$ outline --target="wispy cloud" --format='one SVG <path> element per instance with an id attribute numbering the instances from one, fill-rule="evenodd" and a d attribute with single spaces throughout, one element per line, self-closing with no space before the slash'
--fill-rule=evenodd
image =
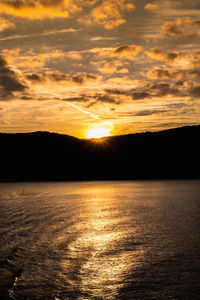
<path id="1" fill-rule="evenodd" d="M 34 37 L 46 36 L 59 34 L 70 33 L 76 32 L 80 30 L 79 28 L 78 30 L 71 28 L 67 29 L 55 30 L 52 30 L 46 31 L 42 33 L 29 34 L 21 35 L 12 35 L 5 37 L 0 37 L 0 40 L 3 41 L 15 40 L 26 39 Z"/>

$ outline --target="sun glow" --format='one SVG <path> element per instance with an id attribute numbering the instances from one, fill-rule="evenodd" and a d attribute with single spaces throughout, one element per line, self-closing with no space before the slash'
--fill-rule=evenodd
<path id="1" fill-rule="evenodd" d="M 113 125 L 109 123 L 104 123 L 97 125 L 89 130 L 87 134 L 87 138 L 99 138 L 109 136 L 111 135 L 111 130 L 113 129 Z"/>

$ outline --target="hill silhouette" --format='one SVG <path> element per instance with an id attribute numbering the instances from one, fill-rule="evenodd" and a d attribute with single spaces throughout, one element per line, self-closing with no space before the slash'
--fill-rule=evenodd
<path id="1" fill-rule="evenodd" d="M 200 148 L 199 144 L 200 132 L 200 126 L 189 126 L 157 132 L 150 132 L 102 138 L 101 141 L 93 139 L 92 140 L 80 139 L 70 136 L 46 132 L 22 133 L 16 134 L 0 133 L 0 154 L 1 160 L 0 177 L 0 181 L 34 181 L 101 180 L 146 179 L 167 179 L 200 178 Z"/>

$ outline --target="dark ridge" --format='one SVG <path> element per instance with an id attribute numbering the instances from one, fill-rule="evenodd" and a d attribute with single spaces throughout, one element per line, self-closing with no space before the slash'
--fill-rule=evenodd
<path id="1" fill-rule="evenodd" d="M 0 154 L 1 160 L 0 181 L 4 182 L 9 181 L 26 181 L 93 180 L 118 180 L 141 179 L 187 179 L 200 178 L 200 148 L 199 144 L 200 132 L 200 126 L 189 126 L 156 132 L 148 132 L 103 138 L 89 140 L 76 138 L 71 136 L 54 133 L 44 132 L 39 132 L 12 134 L 0 133 Z"/>

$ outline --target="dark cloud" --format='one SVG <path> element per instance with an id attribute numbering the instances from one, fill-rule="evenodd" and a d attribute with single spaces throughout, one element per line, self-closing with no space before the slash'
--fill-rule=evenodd
<path id="1" fill-rule="evenodd" d="M 98 103 L 115 104 L 119 105 L 121 103 L 120 101 L 115 99 L 114 97 L 110 97 L 110 95 L 106 94 L 96 94 L 92 96 L 91 95 L 88 102 L 87 107 L 88 108 Z"/>
<path id="2" fill-rule="evenodd" d="M 147 76 L 148 78 L 161 80 L 166 79 L 171 79 L 172 77 L 172 75 L 169 69 L 160 68 L 157 68 L 150 70 L 147 72 Z"/>
<path id="3" fill-rule="evenodd" d="M 26 90 L 27 88 L 27 86 L 23 80 L 17 72 L 10 66 L 8 64 L 5 58 L 1 55 L 0 56 L 0 99 L 6 99 L 11 96 L 13 96 L 13 93 L 16 92 L 22 92 Z"/>
<path id="4" fill-rule="evenodd" d="M 174 112 L 178 111 L 180 115 L 181 114 L 187 114 L 188 111 L 191 111 L 191 109 L 186 103 L 180 102 L 181 103 L 177 103 L 165 104 L 161 106 L 163 107 L 157 108 L 147 109 L 141 110 L 134 112 L 135 111 L 123 113 L 123 116 L 135 116 L 142 117 L 149 116 L 157 114 L 166 114 L 164 115 L 174 114 Z"/>
<path id="5" fill-rule="evenodd" d="M 29 95 L 24 95 L 19 98 L 22 100 L 33 100 L 33 97 Z"/>
<path id="6" fill-rule="evenodd" d="M 77 83 L 79 84 L 83 84 L 84 80 L 84 78 L 83 77 L 78 75 L 74 75 L 73 77 L 72 75 L 72 80 Z"/>
<path id="7" fill-rule="evenodd" d="M 27 1 L 21 0 L 1 0 L 0 3 L 3 4 L 7 5 L 11 7 L 13 7 L 19 9 L 25 6 L 28 7 L 33 7 L 35 5 L 36 1 L 32 0 Z"/>
<path id="8" fill-rule="evenodd" d="M 44 6 L 54 6 L 52 7 L 56 6 L 59 6 L 65 2 L 62 0 L 40 0 L 40 3 Z"/>
<path id="9" fill-rule="evenodd" d="M 143 91 L 133 91 L 131 97 L 132 95 L 133 100 L 140 100 L 145 99 L 151 97 L 151 94 L 149 92 Z"/>
<path id="10" fill-rule="evenodd" d="M 96 80 L 99 78 L 95 75 L 91 74 L 74 74 L 72 75 L 67 73 L 55 72 L 46 72 L 41 74 L 37 74 L 35 73 L 26 75 L 26 78 L 31 81 L 37 83 L 37 82 L 48 81 L 66 81 L 70 82 L 70 81 L 77 84 L 83 84 L 91 80 Z"/>
<path id="11" fill-rule="evenodd" d="M 147 51 L 146 54 L 150 57 L 156 60 L 163 61 L 168 62 L 166 63 L 171 63 L 175 61 L 178 57 L 179 56 L 178 53 L 174 52 L 169 52 L 169 53 L 159 49 L 152 49 L 151 51 Z"/>
<path id="12" fill-rule="evenodd" d="M 116 104 L 117 104 L 121 103 L 119 101 L 114 99 L 115 98 L 108 96 L 110 95 L 105 94 L 101 95 L 102 94 L 98 95 L 97 93 L 96 98 L 96 100 L 99 102 L 109 103 Z"/>
<path id="13" fill-rule="evenodd" d="M 0 68 L 2 68 L 6 66 L 7 64 L 6 60 L 0 55 Z"/>
<path id="14" fill-rule="evenodd" d="M 122 89 L 113 89 L 107 88 L 109 89 L 105 89 L 105 92 L 110 94 L 123 95 L 130 95 L 130 90 Z"/>
<path id="15" fill-rule="evenodd" d="M 174 88 L 168 83 L 165 82 L 161 83 L 156 83 L 152 85 L 151 89 L 155 92 L 155 96 L 157 97 L 161 97 L 167 95 L 175 95 L 175 96 L 179 94 L 180 94 L 180 93 L 179 89 L 175 88 Z"/>
<path id="16" fill-rule="evenodd" d="M 143 90 L 132 90 L 131 95 L 134 101 L 135 100 L 141 100 L 150 98 L 155 97 L 162 97 L 168 95 L 173 95 L 175 96 L 179 94 L 180 93 L 178 88 L 176 88 L 172 87 L 169 83 L 163 82 L 161 83 L 154 83 L 154 84 L 143 87 Z"/>
<path id="17" fill-rule="evenodd" d="M 143 110 L 138 112 L 133 115 L 135 116 L 149 116 L 155 114 L 166 112 L 166 110 L 154 109 L 156 110 Z"/>
<path id="18" fill-rule="evenodd" d="M 1 0 L 0 3 L 2 5 L 6 5 L 4 6 L 9 8 L 9 7 L 20 10 L 20 9 L 27 8 L 35 8 L 39 2 L 40 3 L 43 5 L 45 5 L 44 2 L 46 2 L 48 4 L 49 2 L 53 2 L 52 3 L 57 1 L 51 1 L 47 0 L 46 1 L 40 0 L 39 1 L 35 0 L 27 0 Z M 60 0 L 59 2 L 61 2 Z"/>
<path id="19" fill-rule="evenodd" d="M 133 45 L 125 45 L 121 46 L 115 50 L 115 53 L 123 53 L 132 52 L 134 49 L 134 51 L 137 50 L 137 49 L 138 48 Z"/>
<path id="20" fill-rule="evenodd" d="M 89 80 L 90 79 L 96 80 L 97 78 L 97 76 L 93 74 L 86 74 L 86 76 Z"/>
<path id="21" fill-rule="evenodd" d="M 101 56 L 114 57 L 123 58 L 134 59 L 134 58 L 142 49 L 142 47 L 138 45 L 132 44 L 128 45 L 123 45 L 117 48 L 111 50 L 103 49 L 98 52 L 99 55 Z"/>
<path id="22" fill-rule="evenodd" d="M 53 81 L 63 81 L 70 80 L 70 76 L 67 74 L 56 72 L 47 72 L 45 73 L 40 74 L 32 73 L 34 74 L 29 74 L 25 77 L 28 77 L 26 78 L 34 82 L 40 82 L 48 80 Z"/>
<path id="23" fill-rule="evenodd" d="M 179 110 L 188 106 L 186 103 L 180 102 L 178 103 L 173 103 L 167 104 L 163 107 L 165 107 L 165 110 L 174 110 L 172 111 L 179 109 Z"/>
<path id="24" fill-rule="evenodd" d="M 72 97 L 63 99 L 61 100 L 72 102 L 81 102 L 85 103 L 87 108 L 88 108 L 95 105 L 95 104 L 99 103 L 116 104 L 120 104 L 120 101 L 115 99 L 109 95 L 107 94 L 97 94 L 99 93 L 91 95 L 83 94 L 77 97 Z"/>
<path id="25" fill-rule="evenodd" d="M 191 70 L 189 73 L 189 75 L 191 75 L 193 77 L 200 77 L 200 69 L 193 69 L 195 70 Z"/>
<path id="26" fill-rule="evenodd" d="M 177 84 L 177 85 L 173 83 L 171 84 L 165 82 L 161 83 L 156 83 L 151 86 L 151 89 L 154 97 L 161 97 L 169 95 L 174 96 L 198 98 L 200 98 L 200 86 L 194 81 L 192 81 L 191 84 L 186 85 L 186 88 L 179 89 L 181 88 L 178 87 L 183 87 L 183 84 Z"/>
<path id="27" fill-rule="evenodd" d="M 200 70 L 198 69 L 185 70 L 177 69 L 159 68 L 155 68 L 153 69 L 148 71 L 147 73 L 147 77 L 151 79 L 155 79 L 160 80 L 166 79 L 170 80 L 188 78 L 199 78 L 200 76 Z"/>
<path id="28" fill-rule="evenodd" d="M 152 84 L 150 88 L 154 96 L 158 97 L 166 96 L 164 95 L 169 95 L 186 97 L 199 98 L 200 96 L 200 88 L 197 80 L 199 80 L 200 76 L 200 70 L 198 69 L 188 69 L 190 70 L 184 69 L 182 70 L 178 69 L 156 68 L 151 70 L 146 74 L 148 78 L 156 80 L 156 83 Z M 168 82 L 160 82 L 164 79 L 168 79 Z"/>
<path id="29" fill-rule="evenodd" d="M 42 79 L 40 75 L 36 74 L 30 74 L 26 76 L 27 78 L 28 79 L 32 81 L 42 81 Z"/>
<path id="30" fill-rule="evenodd" d="M 151 97 L 151 95 L 149 91 L 147 91 L 147 87 L 145 88 L 146 87 L 142 88 L 146 90 L 137 89 L 139 90 L 133 89 L 107 89 L 105 90 L 107 93 L 119 95 L 131 96 L 133 99 L 134 100 L 141 100 L 146 98 Z"/>
<path id="31" fill-rule="evenodd" d="M 199 34 L 200 24 L 200 20 L 192 20 L 188 18 L 186 19 L 181 19 L 179 18 L 174 21 L 166 22 L 162 27 L 162 32 L 169 37 L 189 37 L 187 38 L 197 37 Z"/>
<path id="32" fill-rule="evenodd" d="M 77 102 L 86 102 L 90 101 L 90 98 L 85 95 L 79 95 L 81 96 L 66 98 L 61 100 L 64 100 L 62 101 Z"/>
<path id="33" fill-rule="evenodd" d="M 200 98 L 200 85 L 196 87 L 194 87 L 190 89 L 189 90 L 190 95 L 195 98 Z"/>
<path id="34" fill-rule="evenodd" d="M 131 89 L 127 90 L 119 89 L 106 89 L 107 93 L 127 96 L 132 97 L 133 100 L 141 100 L 150 98 L 155 97 L 162 97 L 168 95 L 174 95 L 172 96 L 182 95 L 182 94 L 179 89 L 183 84 L 182 82 L 179 82 L 179 84 L 170 83 L 166 82 L 160 82 L 150 83 L 145 85 L 139 89 Z"/>

